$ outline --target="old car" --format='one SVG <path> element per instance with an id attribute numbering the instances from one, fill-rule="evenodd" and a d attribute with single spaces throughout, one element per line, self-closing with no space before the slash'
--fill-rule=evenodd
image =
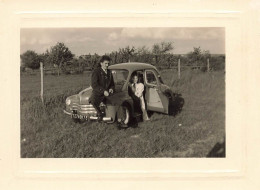
<path id="1" fill-rule="evenodd" d="M 100 104 L 101 109 L 104 114 L 103 121 L 108 123 L 112 123 L 120 121 L 122 123 L 127 127 L 133 118 L 140 117 L 141 113 L 140 109 L 135 103 L 130 93 L 129 86 L 130 81 L 133 73 L 137 73 L 143 80 L 143 83 L 145 87 L 144 94 L 144 98 L 146 103 L 147 111 L 154 112 L 158 112 L 166 114 L 172 114 L 171 108 L 174 108 L 174 103 L 173 103 L 177 96 L 168 86 L 164 84 L 159 72 L 155 67 L 150 64 L 134 62 L 130 63 L 123 63 L 112 65 L 108 67 L 112 72 L 115 85 L 115 92 L 106 98 L 106 100 Z M 97 120 L 97 113 L 94 107 L 89 103 L 89 99 L 92 92 L 92 88 L 90 87 L 83 90 L 77 94 L 71 96 L 66 99 L 66 108 L 63 113 L 70 115 L 74 121 Z"/>

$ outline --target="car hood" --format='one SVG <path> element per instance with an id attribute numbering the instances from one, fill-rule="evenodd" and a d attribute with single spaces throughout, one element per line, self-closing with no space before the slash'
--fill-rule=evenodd
<path id="1" fill-rule="evenodd" d="M 79 98 L 78 94 L 74 95 L 73 95 L 66 98 L 66 103 L 69 99 L 71 103 L 70 104 L 70 105 L 75 104 L 79 104 Z"/>
<path id="2" fill-rule="evenodd" d="M 77 94 L 67 97 L 66 101 L 69 100 L 71 101 L 71 105 L 74 104 L 85 104 L 83 105 L 89 104 L 89 99 L 91 95 L 92 91 L 92 88 L 90 87 L 88 87 Z"/>

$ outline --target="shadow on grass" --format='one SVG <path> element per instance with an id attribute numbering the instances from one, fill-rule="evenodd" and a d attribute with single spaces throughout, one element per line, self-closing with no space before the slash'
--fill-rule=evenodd
<path id="1" fill-rule="evenodd" d="M 129 128 L 138 128 L 138 123 L 141 121 L 140 118 L 133 117 L 132 119 L 131 117 L 130 123 L 129 121 L 128 127 L 122 127 L 122 125 L 121 124 L 116 122 L 115 125 L 116 125 L 118 130 L 125 130 Z"/>
<path id="2" fill-rule="evenodd" d="M 215 144 L 215 145 L 208 154 L 207 157 L 215 158 L 220 157 L 226 157 L 226 146 L 225 139 L 223 142 L 219 142 Z"/>

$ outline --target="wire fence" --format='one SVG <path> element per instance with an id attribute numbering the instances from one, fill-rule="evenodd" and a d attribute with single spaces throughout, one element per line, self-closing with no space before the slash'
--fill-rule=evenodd
<path id="1" fill-rule="evenodd" d="M 59 75 L 59 73 L 64 74 L 79 74 L 91 72 L 94 69 L 90 67 L 78 67 L 67 69 L 62 69 L 60 72 L 59 68 L 54 68 L 56 67 L 50 68 L 44 68 L 42 64 L 42 71 L 41 70 L 41 66 L 40 69 L 33 70 L 29 68 L 27 68 L 23 71 L 21 71 L 21 74 L 24 75 L 28 74 L 31 75 L 35 75 L 42 72 L 43 74 L 44 75 Z M 165 70 L 167 69 L 174 70 L 178 71 L 178 74 L 180 78 L 181 71 L 189 69 L 192 70 L 197 70 L 208 71 L 208 73 L 211 69 L 209 59 L 207 61 L 206 67 L 205 65 L 187 64 L 182 64 L 179 58 L 177 65 L 175 64 L 170 64 L 170 66 L 158 66 L 156 67 L 160 70 Z"/>

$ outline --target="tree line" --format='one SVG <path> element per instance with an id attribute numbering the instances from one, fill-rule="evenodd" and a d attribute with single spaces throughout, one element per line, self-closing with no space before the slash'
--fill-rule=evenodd
<path id="1" fill-rule="evenodd" d="M 149 63 L 156 66 L 158 68 L 170 68 L 177 65 L 178 59 L 182 59 L 181 60 L 182 65 L 187 65 L 206 66 L 207 59 L 210 59 L 211 68 L 214 70 L 223 70 L 225 67 L 225 55 L 212 56 L 208 50 L 203 50 L 199 47 L 194 47 L 192 51 L 186 54 L 182 55 L 178 55 L 173 53 L 174 47 L 172 42 L 163 42 L 154 44 L 151 48 L 144 46 L 140 47 L 128 46 L 106 54 L 110 56 L 112 60 L 111 64 L 115 64 L 127 62 L 140 62 Z M 23 71 L 27 68 L 35 69 L 39 69 L 41 61 L 43 64 L 45 69 L 51 69 L 56 68 L 58 76 L 61 72 L 69 74 L 72 70 L 77 73 L 80 73 L 87 69 L 91 70 L 97 66 L 102 55 L 96 54 L 88 54 L 79 56 L 75 56 L 67 46 L 63 42 L 60 42 L 46 50 L 46 52 L 39 54 L 32 50 L 28 50 L 20 55 L 21 61 L 21 71 Z"/>

